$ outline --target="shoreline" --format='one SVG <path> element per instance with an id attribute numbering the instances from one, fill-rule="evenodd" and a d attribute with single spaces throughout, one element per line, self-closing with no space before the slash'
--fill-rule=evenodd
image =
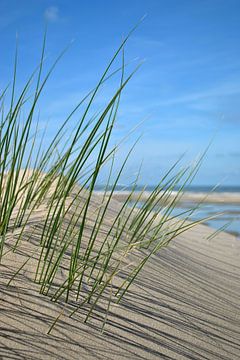
<path id="1" fill-rule="evenodd" d="M 198 202 L 218 204 L 240 204 L 240 192 L 213 192 L 209 193 L 203 192 L 199 192 L 185 191 L 181 196 L 179 200 L 179 204 L 189 202 Z M 123 201 L 127 199 L 131 192 L 128 190 L 124 191 L 120 190 L 116 190 L 113 194 L 114 199 L 119 201 Z M 141 197 L 142 201 L 148 199 L 151 193 L 150 191 L 144 191 Z M 135 200 L 137 199 L 141 192 L 136 190 L 132 195 L 132 199 Z M 174 191 L 169 195 L 170 202 L 178 192 Z M 95 191 L 95 194 L 101 195 L 105 192 L 101 191 Z M 159 198 L 163 193 L 164 192 L 159 192 Z M 106 194 L 110 194 L 110 191 L 107 191 Z"/>

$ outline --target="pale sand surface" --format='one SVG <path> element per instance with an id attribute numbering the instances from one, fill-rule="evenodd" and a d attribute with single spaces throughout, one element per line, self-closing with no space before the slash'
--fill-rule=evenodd
<path id="1" fill-rule="evenodd" d="M 103 309 L 99 307 L 94 319 L 87 325 L 82 322 L 85 310 L 81 310 L 73 318 L 63 315 L 50 335 L 46 334 L 52 322 L 61 310 L 61 305 L 50 302 L 48 298 L 39 294 L 37 285 L 32 283 L 34 262 L 18 275 L 9 288 L 5 286 L 13 270 L 24 262 L 27 254 L 34 248 L 34 239 L 22 243 L 19 251 L 14 255 L 10 253 L 4 257 L 1 267 L 0 286 L 0 359 L 57 359 L 61 360 L 104 359 L 200 359 L 230 360 L 240 359 L 240 242 L 232 235 L 221 233 L 210 241 L 206 238 L 212 233 L 212 229 L 204 225 L 199 225 L 173 241 L 169 247 L 163 249 L 148 262 L 120 306 L 112 306 L 104 334 L 99 331 Z M 37 226 L 39 219 L 36 214 L 31 226 Z M 113 213 L 118 205 L 116 201 L 113 205 Z M 107 218 L 111 223 L 111 211 Z"/>

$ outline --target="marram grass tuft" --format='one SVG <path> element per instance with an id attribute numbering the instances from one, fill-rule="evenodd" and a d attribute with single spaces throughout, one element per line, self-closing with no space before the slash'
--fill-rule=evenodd
<path id="1" fill-rule="evenodd" d="M 118 160 L 118 146 L 110 148 L 110 140 L 117 116 L 122 92 L 136 71 L 126 75 L 126 66 L 124 58 L 124 47 L 129 36 L 123 41 L 106 68 L 98 83 L 77 105 L 59 128 L 48 146 L 44 143 L 44 135 L 39 131 L 36 113 L 39 99 L 53 70 L 65 51 L 58 58 L 43 78 L 43 67 L 46 38 L 44 38 L 40 64 L 31 75 L 20 93 L 16 94 L 18 52 L 16 50 L 13 80 L 12 85 L 3 90 L 0 96 L 1 119 L 0 124 L 0 266 L 4 256 L 10 251 L 17 252 L 23 241 L 33 245 L 27 259 L 18 270 L 14 272 L 7 285 L 35 258 L 35 264 L 33 281 L 38 284 L 39 292 L 44 296 L 48 296 L 51 301 L 72 304 L 74 309 L 68 315 L 73 316 L 79 309 L 85 309 L 85 322 L 87 322 L 100 304 L 105 304 L 105 315 L 102 321 L 102 329 L 106 323 L 111 304 L 120 302 L 148 260 L 175 237 L 201 221 L 187 222 L 194 209 L 174 218 L 172 212 L 182 194 L 185 185 L 191 182 L 201 163 L 201 157 L 195 166 L 177 170 L 178 163 L 174 164 L 161 180 L 141 207 L 143 191 L 133 197 L 137 183 L 137 177 L 127 198 L 121 203 L 114 201 L 114 192 L 134 146 L 130 150 L 126 158 L 118 168 L 118 173 L 113 174 L 114 165 Z M 105 108 L 93 116 L 92 110 L 97 94 L 105 82 L 119 75 L 119 84 Z M 102 195 L 95 195 L 95 187 L 102 169 L 108 163 L 109 173 L 108 180 Z M 73 116 L 78 114 L 80 108 L 81 114 L 71 136 L 67 141 L 65 136 Z M 121 65 L 117 70 L 112 70 L 112 66 L 120 55 Z M 62 313 L 56 318 L 48 332 L 52 330 Z M 177 192 L 176 187 L 179 183 L 183 184 Z M 9 237 L 13 238 L 9 245 Z"/>

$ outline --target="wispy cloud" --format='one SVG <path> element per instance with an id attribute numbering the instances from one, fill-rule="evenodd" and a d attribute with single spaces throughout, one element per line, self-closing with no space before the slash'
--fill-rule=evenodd
<path id="1" fill-rule="evenodd" d="M 225 84 L 220 84 L 220 85 L 213 88 L 204 90 L 205 91 L 188 93 L 182 96 L 175 96 L 177 97 L 167 99 L 160 102 L 159 105 L 165 106 L 185 103 L 189 103 L 197 101 L 202 99 L 215 97 L 222 96 L 227 96 L 231 95 L 238 94 L 240 93 L 240 87 L 238 83 L 223 83 Z"/>
<path id="2" fill-rule="evenodd" d="M 164 41 L 152 38 L 150 38 L 146 36 L 138 36 L 134 35 L 136 36 L 132 36 L 131 41 L 134 45 L 144 47 L 158 48 L 159 50 L 159 47 L 163 47 L 164 45 Z"/>
<path id="3" fill-rule="evenodd" d="M 45 10 L 44 15 L 45 19 L 50 22 L 55 22 L 59 20 L 59 8 L 55 6 L 51 6 L 49 7 Z"/>

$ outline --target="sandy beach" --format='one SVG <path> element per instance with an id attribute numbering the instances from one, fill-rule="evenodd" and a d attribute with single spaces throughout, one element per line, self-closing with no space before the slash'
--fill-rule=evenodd
<path id="1" fill-rule="evenodd" d="M 240 169 L 239 165 L 240 111 L 240 65 L 239 61 L 240 1 L 167 1 L 153 0 L 131 1 L 31 1 L 1 0 L 0 17 L 2 55 L 0 61 L 0 360 L 240 360 Z"/>
<path id="2" fill-rule="evenodd" d="M 69 313 L 75 305 L 69 304 L 63 308 L 61 304 L 48 301 L 48 297 L 39 294 L 37 284 L 33 282 L 36 257 L 32 257 L 31 261 L 20 271 L 8 287 L 6 285 L 13 274 L 28 258 L 30 252 L 34 254 L 36 247 L 36 239 L 26 236 L 15 253 L 9 252 L 2 258 L 0 284 L 1 293 L 0 302 L 0 359 L 25 359 L 29 360 L 48 359 L 68 360 L 73 359 L 184 359 L 237 360 L 240 355 L 240 265 L 239 261 L 240 251 L 240 242 L 233 236 L 223 232 L 211 239 L 212 229 L 204 225 L 199 225 L 177 237 L 169 245 L 151 258 L 137 278 L 124 299 L 120 304 L 111 306 L 106 326 L 103 335 L 100 330 L 103 317 L 104 301 L 98 307 L 89 323 L 83 323 L 85 311 L 83 308 L 69 319 Z M 33 228 L 37 231 L 41 222 L 41 212 L 31 219 L 29 234 Z M 112 200 L 107 219 L 111 223 L 111 216 L 120 205 L 117 201 Z M 63 313 L 50 335 L 46 334 L 58 313 Z M 99 202 L 99 195 L 95 195 L 91 203 L 92 211 Z M 9 234 L 9 243 L 14 234 Z M 106 220 L 105 228 L 109 226 Z"/>
<path id="3" fill-rule="evenodd" d="M 239 100 L 239 26 L 240 2 L 219 1 L 218 7 L 213 1 L 111 1 L 104 5 L 99 1 L 3 1 L 0 5 L 1 46 L 0 135 L 0 360 L 240 360 L 240 235 Z"/>

